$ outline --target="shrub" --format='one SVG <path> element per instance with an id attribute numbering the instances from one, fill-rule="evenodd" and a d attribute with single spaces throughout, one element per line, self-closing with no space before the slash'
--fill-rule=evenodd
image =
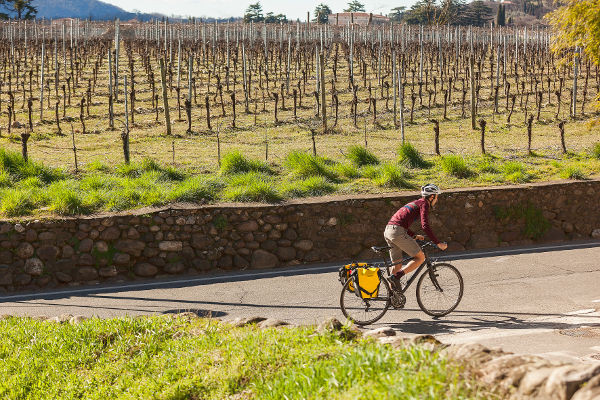
<path id="1" fill-rule="evenodd" d="M 314 156 L 304 152 L 298 151 L 294 151 L 287 155 L 284 164 L 292 173 L 300 177 L 306 178 L 316 176 L 321 176 L 333 182 L 337 182 L 338 178 L 336 174 L 328 164 L 330 161 L 322 157 Z"/>
<path id="2" fill-rule="evenodd" d="M 241 152 L 236 150 L 225 154 L 221 161 L 220 169 L 221 173 L 227 175 L 254 172 L 272 173 L 272 171 L 268 165 L 258 160 L 250 160 L 244 157 Z"/>
<path id="3" fill-rule="evenodd" d="M 280 191 L 283 196 L 291 198 L 297 197 L 320 196 L 332 193 L 336 190 L 335 186 L 322 177 L 312 177 L 306 179 L 283 183 L 280 187 Z"/>
<path id="4" fill-rule="evenodd" d="M 372 153 L 364 147 L 358 145 L 354 145 L 348 149 L 348 153 L 346 157 L 355 165 L 359 167 L 366 165 L 376 165 L 380 163 L 379 159 Z"/>
<path id="5" fill-rule="evenodd" d="M 593 148 L 592 151 L 592 156 L 595 158 L 600 159 L 600 143 L 596 143 Z"/>
<path id="6" fill-rule="evenodd" d="M 212 201 L 217 198 L 219 193 L 223 188 L 224 184 L 221 180 L 208 178 L 201 176 L 195 176 L 180 183 L 169 195 L 169 200 L 172 201 L 195 202 L 199 203 Z"/>
<path id="7" fill-rule="evenodd" d="M 361 168 L 360 172 L 362 176 L 366 177 L 364 178 L 374 179 L 379 177 L 381 172 L 381 168 L 380 167 L 372 166 L 366 166 L 362 168 Z"/>
<path id="8" fill-rule="evenodd" d="M 422 156 L 416 148 L 410 143 L 406 142 L 398 148 L 398 161 L 412 168 L 428 168 L 430 165 L 430 163 L 424 160 Z"/>
<path id="9" fill-rule="evenodd" d="M 473 175 L 473 173 L 467 166 L 465 161 L 463 157 L 455 155 L 450 155 L 442 157 L 441 162 L 442 169 L 448 174 L 460 178 L 467 178 Z"/>
<path id="10" fill-rule="evenodd" d="M 516 183 L 522 183 L 529 182 L 532 177 L 523 164 L 515 161 L 510 161 L 503 164 L 501 168 L 505 180 Z"/>
<path id="11" fill-rule="evenodd" d="M 0 187 L 8 187 L 12 185 L 11 177 L 10 176 L 6 171 L 0 171 Z"/>
<path id="12" fill-rule="evenodd" d="M 390 188 L 406 188 L 410 187 L 406 180 L 406 173 L 402 167 L 398 165 L 390 164 L 386 164 L 381 167 L 378 177 L 373 180 L 379 186 Z"/>
<path id="13" fill-rule="evenodd" d="M 186 173 L 169 166 L 162 166 L 155 161 L 149 158 L 145 158 L 141 163 L 132 163 L 119 165 L 116 170 L 117 174 L 125 177 L 134 178 L 142 176 L 143 174 L 152 172 L 156 173 L 157 179 L 163 181 L 180 181 L 186 178 Z"/>
<path id="14" fill-rule="evenodd" d="M 276 189 L 270 177 L 263 174 L 256 173 L 239 174 L 232 177 L 223 193 L 223 198 L 230 201 L 251 202 L 266 202 L 270 203 L 280 201 L 282 198 Z"/>
<path id="15" fill-rule="evenodd" d="M 585 174 L 579 167 L 573 166 L 567 166 L 561 173 L 561 177 L 565 179 L 585 180 L 587 178 Z"/>

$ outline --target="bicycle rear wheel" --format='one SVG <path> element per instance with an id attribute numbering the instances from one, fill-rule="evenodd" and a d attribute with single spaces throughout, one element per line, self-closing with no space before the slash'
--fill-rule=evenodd
<path id="1" fill-rule="evenodd" d="M 458 305 L 462 299 L 464 287 L 462 277 L 458 269 L 450 264 L 444 263 L 433 264 L 431 272 L 428 270 L 421 275 L 418 282 L 416 292 L 418 305 L 425 313 L 431 316 L 438 317 L 445 316 L 454 310 Z"/>
<path id="2" fill-rule="evenodd" d="M 350 289 L 350 284 L 355 280 L 351 276 L 344 284 L 340 297 L 340 306 L 344 316 L 356 324 L 361 326 L 371 324 L 383 317 L 390 305 L 390 300 L 391 290 L 386 280 L 382 278 L 379 288 L 378 297 L 365 299 L 358 296 L 354 291 Z"/>

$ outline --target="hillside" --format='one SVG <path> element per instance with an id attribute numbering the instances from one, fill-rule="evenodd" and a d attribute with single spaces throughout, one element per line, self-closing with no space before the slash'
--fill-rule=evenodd
<path id="1" fill-rule="evenodd" d="M 126 11 L 119 7 L 97 0 L 35 0 L 34 4 L 38 9 L 37 18 L 55 19 L 60 18 L 78 18 L 85 19 L 90 18 L 94 20 L 111 20 L 117 18 L 124 20 L 129 20 L 135 18 L 142 20 L 146 20 L 150 19 L 154 16 L 150 14 L 138 14 Z"/>

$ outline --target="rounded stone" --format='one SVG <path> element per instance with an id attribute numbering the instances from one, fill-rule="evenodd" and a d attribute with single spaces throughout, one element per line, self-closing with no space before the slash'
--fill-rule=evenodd
<path id="1" fill-rule="evenodd" d="M 164 271 L 170 274 L 177 274 L 182 273 L 185 269 L 185 265 L 181 262 L 171 262 L 173 263 L 169 263 L 164 267 Z"/>
<path id="2" fill-rule="evenodd" d="M 54 241 L 56 238 L 56 234 L 53 232 L 41 232 L 38 237 L 40 241 Z"/>
<path id="3" fill-rule="evenodd" d="M 15 254 L 19 257 L 23 259 L 31 258 L 34 254 L 34 250 L 33 246 L 29 243 L 22 243 L 15 249 Z"/>
<path id="4" fill-rule="evenodd" d="M 100 234 L 100 238 L 103 240 L 109 241 L 113 241 L 119 238 L 121 233 L 119 228 L 114 226 L 111 226 L 106 229 Z"/>
<path id="5" fill-rule="evenodd" d="M 313 247 L 313 242 L 310 240 L 301 240 L 295 243 L 294 242 L 294 247 L 299 250 L 304 251 L 310 251 Z"/>
<path id="6" fill-rule="evenodd" d="M 289 261 L 293 260 L 296 256 L 296 250 L 292 247 L 281 247 L 279 248 L 278 248 L 276 253 L 280 261 Z"/>
<path id="7" fill-rule="evenodd" d="M 259 227 L 257 222 L 253 220 L 249 221 L 244 222 L 238 226 L 237 230 L 243 232 L 252 232 L 257 231 Z"/>
<path id="8" fill-rule="evenodd" d="M 236 268 L 244 269 L 248 268 L 250 264 L 249 263 L 248 261 L 239 255 L 235 255 L 233 258 L 233 263 Z"/>
<path id="9" fill-rule="evenodd" d="M 95 250 L 101 253 L 106 253 L 109 249 L 109 248 L 108 244 L 104 241 L 97 241 L 94 246 Z"/>
<path id="10" fill-rule="evenodd" d="M 71 258 L 74 254 L 74 249 L 70 246 L 68 245 L 64 245 L 62 249 L 62 257 L 65 258 Z"/>
<path id="11" fill-rule="evenodd" d="M 56 271 L 55 275 L 58 281 L 64 283 L 68 283 L 72 281 L 74 279 L 68 273 L 60 271 Z"/>
<path id="12" fill-rule="evenodd" d="M 26 232 L 25 236 L 25 240 L 29 242 L 33 242 L 37 240 L 38 236 L 36 231 L 32 229 L 28 229 Z"/>
<path id="13" fill-rule="evenodd" d="M 98 270 L 98 274 L 102 277 L 107 278 L 117 276 L 118 272 L 115 266 L 106 266 L 104 267 L 103 267 Z"/>
<path id="14" fill-rule="evenodd" d="M 91 239 L 87 238 L 85 239 L 83 239 L 79 244 L 78 251 L 81 253 L 85 253 L 90 252 L 93 246 L 93 242 Z"/>
<path id="15" fill-rule="evenodd" d="M 56 246 L 48 245 L 44 245 L 37 249 L 37 254 L 40 259 L 47 261 L 51 260 L 55 260 L 58 256 L 60 251 L 59 250 Z"/>
<path id="16" fill-rule="evenodd" d="M 232 255 L 224 255 L 218 260 L 217 264 L 219 268 L 231 268 L 233 265 L 233 258 L 230 256 Z"/>
<path id="17" fill-rule="evenodd" d="M 276 266 L 279 262 L 277 256 L 271 253 L 261 249 L 257 249 L 259 250 L 254 251 L 252 255 L 252 262 L 251 264 L 253 268 L 272 268 Z"/>
<path id="18" fill-rule="evenodd" d="M 76 279 L 79 281 L 90 281 L 94 280 L 98 278 L 98 271 L 93 267 L 89 266 L 80 267 L 77 271 Z"/>
<path id="19" fill-rule="evenodd" d="M 121 253 L 115 253 L 113 260 L 117 265 L 126 265 L 130 263 L 131 257 L 129 254 Z"/>
<path id="20" fill-rule="evenodd" d="M 43 272 L 44 268 L 44 264 L 43 263 L 40 259 L 36 258 L 31 258 L 27 260 L 26 260 L 24 269 L 27 274 L 34 276 L 40 276 Z"/>
<path id="21" fill-rule="evenodd" d="M 144 277 L 151 277 L 157 274 L 158 270 L 159 269 L 155 266 L 149 263 L 139 263 L 141 264 L 137 264 L 134 268 L 134 273 L 139 276 Z"/>
<path id="22" fill-rule="evenodd" d="M 19 233 L 23 233 L 26 229 L 22 224 L 18 223 L 14 226 L 15 231 L 17 231 Z"/>

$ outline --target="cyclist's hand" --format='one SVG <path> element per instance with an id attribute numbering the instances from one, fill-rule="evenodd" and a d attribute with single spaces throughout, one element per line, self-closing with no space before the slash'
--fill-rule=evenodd
<path id="1" fill-rule="evenodd" d="M 447 243 L 438 243 L 437 245 L 440 250 L 445 251 L 447 248 L 448 247 Z"/>
<path id="2" fill-rule="evenodd" d="M 424 241 L 425 239 L 423 235 L 415 235 L 415 239 L 420 241 Z"/>

